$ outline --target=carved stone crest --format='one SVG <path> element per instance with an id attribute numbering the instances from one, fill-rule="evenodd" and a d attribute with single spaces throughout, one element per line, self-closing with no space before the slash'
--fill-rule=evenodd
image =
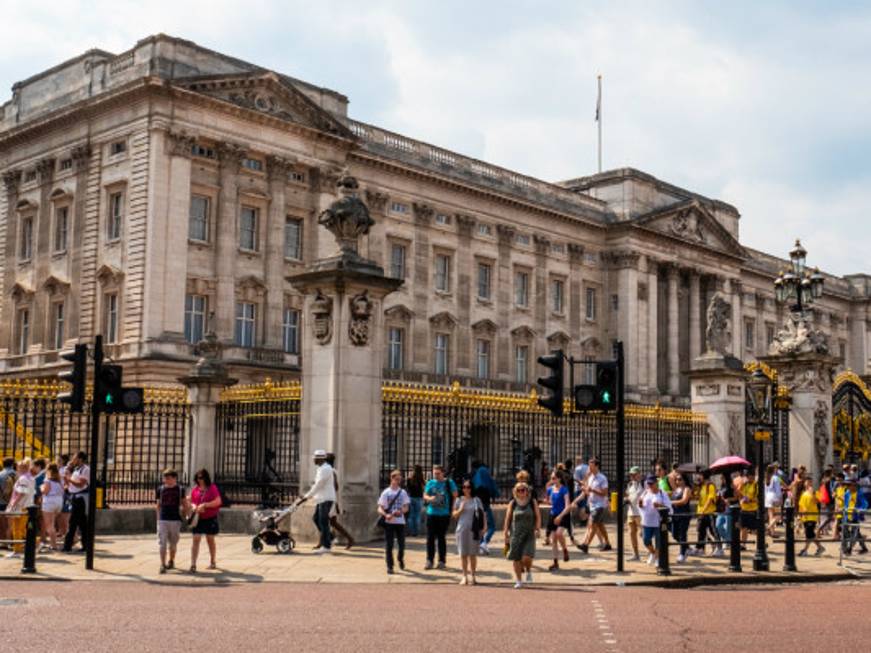
<path id="1" fill-rule="evenodd" d="M 829 415 L 829 402 L 818 400 L 815 407 L 814 414 L 814 429 L 813 433 L 814 441 L 814 453 L 817 465 L 817 469 L 822 469 L 826 462 L 829 446 L 829 438 L 831 430 L 831 421 Z"/>
<path id="2" fill-rule="evenodd" d="M 364 291 L 354 296 L 349 299 L 350 310 L 349 333 L 349 337 L 352 344 L 356 346 L 364 346 L 368 343 L 369 337 L 369 327 L 373 306 L 372 302 L 368 297 L 368 291 Z"/>
<path id="3" fill-rule="evenodd" d="M 806 314 L 794 311 L 787 318 L 783 326 L 775 337 L 769 349 L 769 353 L 773 355 L 784 355 L 810 353 L 823 354 L 829 354 L 828 336 L 821 330 L 815 327 Z"/>
<path id="4" fill-rule="evenodd" d="M 731 327 L 732 311 L 731 305 L 722 293 L 718 292 L 713 295 L 707 310 L 706 345 L 707 351 L 725 355 L 731 349 L 732 335 Z"/>
<path id="5" fill-rule="evenodd" d="M 349 175 L 344 175 L 337 181 L 337 187 L 340 198 L 332 203 L 318 218 L 318 222 L 324 226 L 334 235 L 343 256 L 358 257 L 358 240 L 360 236 L 367 234 L 374 223 L 365 204 L 357 195 L 358 184 L 355 178 Z"/>
<path id="6" fill-rule="evenodd" d="M 326 345 L 331 341 L 332 333 L 332 312 L 333 304 L 332 299 L 326 296 L 318 289 L 312 302 L 311 309 L 314 336 L 318 343 L 322 345 Z"/>
<path id="7" fill-rule="evenodd" d="M 706 239 L 699 217 L 693 210 L 685 209 L 677 213 L 672 220 L 670 226 L 671 232 L 680 237 L 700 243 L 705 243 Z"/>

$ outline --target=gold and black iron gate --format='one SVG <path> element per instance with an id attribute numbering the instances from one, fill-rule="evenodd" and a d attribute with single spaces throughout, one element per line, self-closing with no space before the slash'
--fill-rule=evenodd
<path id="1" fill-rule="evenodd" d="M 833 388 L 833 413 L 832 436 L 834 461 L 838 465 L 849 463 L 861 464 L 867 469 L 871 455 L 871 390 L 859 376 L 849 370 L 836 376 Z"/>
<path id="2" fill-rule="evenodd" d="M 780 385 L 777 380 L 777 372 L 763 362 L 753 361 L 745 365 L 745 369 L 750 375 L 760 369 L 771 385 L 771 403 L 771 436 L 769 440 L 763 442 L 763 459 L 767 465 L 778 461 L 783 469 L 788 468 L 790 459 L 790 442 L 789 417 L 791 402 L 791 396 L 786 386 Z M 757 429 L 750 417 L 755 409 L 751 389 L 748 383 L 745 393 L 745 414 L 748 418 L 745 422 L 745 458 L 755 465 L 758 447 L 758 443 L 755 438 Z"/>

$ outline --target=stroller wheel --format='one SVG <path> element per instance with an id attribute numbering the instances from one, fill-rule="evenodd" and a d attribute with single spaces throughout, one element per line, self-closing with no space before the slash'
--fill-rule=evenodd
<path id="1" fill-rule="evenodd" d="M 259 537 L 259 536 L 252 538 L 251 549 L 252 553 L 257 554 L 261 553 L 264 548 L 263 543 Z"/>
<path id="2" fill-rule="evenodd" d="M 292 540 L 289 538 L 282 538 L 277 542 L 276 547 L 279 552 L 284 554 L 288 553 L 292 550 L 293 546 Z"/>

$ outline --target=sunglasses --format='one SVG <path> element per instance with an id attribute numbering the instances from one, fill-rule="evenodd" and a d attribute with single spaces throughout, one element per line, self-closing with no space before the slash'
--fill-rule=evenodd
<path id="1" fill-rule="evenodd" d="M 472 489 L 472 486 L 470 485 L 464 485 L 463 484 L 462 489 Z"/>
<path id="2" fill-rule="evenodd" d="M 522 489 L 522 488 L 517 490 L 518 493 L 526 493 L 527 491 L 526 489 Z"/>

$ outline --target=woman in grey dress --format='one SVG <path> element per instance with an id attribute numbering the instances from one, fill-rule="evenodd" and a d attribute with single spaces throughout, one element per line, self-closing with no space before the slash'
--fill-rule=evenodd
<path id="1" fill-rule="evenodd" d="M 504 537 L 508 548 L 507 556 L 513 563 L 516 580 L 514 587 L 519 590 L 523 584 L 523 573 L 526 572 L 526 583 L 532 583 L 531 567 L 535 552 L 535 542 L 540 533 L 541 525 L 541 517 L 536 500 L 531 495 L 529 485 L 524 482 L 518 482 L 513 489 L 513 499 L 509 504 L 506 516 Z"/>
<path id="2" fill-rule="evenodd" d="M 479 544 L 484 531 L 483 526 L 477 534 L 474 530 L 475 511 L 479 511 L 483 516 L 484 512 L 483 503 L 476 497 L 472 496 L 472 483 L 470 479 L 465 479 L 461 487 L 462 495 L 456 499 L 452 515 L 457 520 L 456 537 L 458 552 L 461 558 L 463 576 L 460 581 L 460 585 L 477 585 L 476 578 L 477 556 L 479 549 Z M 471 578 L 468 577 L 471 570 Z"/>

